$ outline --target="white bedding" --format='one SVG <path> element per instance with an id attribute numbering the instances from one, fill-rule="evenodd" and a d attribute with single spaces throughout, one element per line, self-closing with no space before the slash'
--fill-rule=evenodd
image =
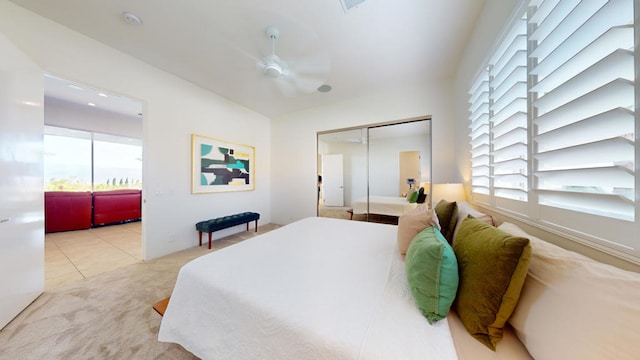
<path id="1" fill-rule="evenodd" d="M 421 204 L 411 203 L 404 197 L 380 196 L 369 196 L 369 208 L 367 208 L 367 198 L 359 199 L 353 202 L 353 210 L 354 214 L 367 214 L 365 213 L 393 216 L 401 216 L 405 213 L 415 208 Z"/>
<path id="2" fill-rule="evenodd" d="M 457 359 L 446 318 L 432 327 L 418 311 L 407 285 L 404 264 L 396 248 L 396 226 L 326 218 L 308 218 L 194 260 L 182 268 L 160 327 L 158 340 L 178 343 L 197 356 L 204 359 Z"/>

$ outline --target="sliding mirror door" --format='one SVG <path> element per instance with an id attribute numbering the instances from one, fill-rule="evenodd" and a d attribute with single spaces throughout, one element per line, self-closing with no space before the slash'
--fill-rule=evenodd
<path id="1" fill-rule="evenodd" d="M 429 119 L 379 125 L 371 125 L 361 128 L 341 130 L 318 134 L 318 216 L 345 218 L 363 221 L 371 221 L 396 224 L 399 216 L 419 205 L 411 196 L 413 192 L 423 188 L 419 198 L 430 204 L 431 154 L 431 124 Z"/>
<path id="2" fill-rule="evenodd" d="M 318 216 L 351 219 L 354 198 L 366 197 L 367 193 L 367 128 L 358 128 L 318 134 Z"/>

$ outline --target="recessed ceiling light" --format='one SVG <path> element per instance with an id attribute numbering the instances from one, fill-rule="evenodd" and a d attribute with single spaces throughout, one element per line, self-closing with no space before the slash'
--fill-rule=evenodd
<path id="1" fill-rule="evenodd" d="M 319 92 L 326 93 L 332 90 L 332 88 L 331 86 L 327 84 L 324 84 L 317 88 L 317 89 Z"/>
<path id="2" fill-rule="evenodd" d="M 106 98 L 109 96 L 103 93 L 99 93 L 98 96 L 104 97 Z"/>
<path id="3" fill-rule="evenodd" d="M 94 107 L 97 105 L 94 103 L 89 102 L 87 105 Z"/>
<path id="4" fill-rule="evenodd" d="M 129 12 L 123 12 L 122 15 L 122 17 L 126 23 L 137 26 L 142 24 L 142 22 L 140 18 L 134 14 Z"/>
<path id="5" fill-rule="evenodd" d="M 20 103 L 24 105 L 36 107 L 40 107 L 40 104 L 36 102 L 28 101 L 21 101 Z"/>

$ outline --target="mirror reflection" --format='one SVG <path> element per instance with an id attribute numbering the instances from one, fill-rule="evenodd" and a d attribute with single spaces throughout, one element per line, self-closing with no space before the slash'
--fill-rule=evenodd
<path id="1" fill-rule="evenodd" d="M 430 204 L 431 154 L 431 132 L 430 119 L 383 125 L 374 125 L 353 129 L 338 130 L 318 134 L 318 216 L 397 224 L 398 217 L 423 203 Z"/>

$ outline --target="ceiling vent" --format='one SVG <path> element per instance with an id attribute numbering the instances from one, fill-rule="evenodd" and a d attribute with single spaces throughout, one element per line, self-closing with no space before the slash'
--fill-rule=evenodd
<path id="1" fill-rule="evenodd" d="M 340 2 L 345 12 L 346 12 L 357 6 L 365 1 L 366 0 L 340 0 Z"/>

